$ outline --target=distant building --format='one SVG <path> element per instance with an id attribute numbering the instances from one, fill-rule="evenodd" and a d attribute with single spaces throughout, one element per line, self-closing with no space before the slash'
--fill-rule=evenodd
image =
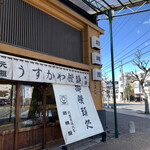
<path id="1" fill-rule="evenodd" d="M 124 73 L 124 76 L 123 76 L 120 74 L 119 73 L 118 80 L 118 90 L 119 90 L 118 94 L 119 98 L 118 96 L 119 101 L 123 101 L 123 99 L 125 95 L 123 94 L 125 89 L 126 88 L 128 83 L 130 83 L 130 84 L 133 88 L 133 83 L 131 81 L 131 74 L 129 73 Z"/>
<path id="2" fill-rule="evenodd" d="M 107 100 L 112 101 L 113 101 L 113 88 L 112 81 L 104 81 L 102 82 L 103 86 L 103 102 L 105 101 L 109 101 Z M 116 97 L 116 101 L 119 101 L 119 94 L 118 96 L 119 92 L 119 88 L 118 90 L 119 84 L 118 83 L 120 82 L 116 81 L 115 82 L 115 87 Z"/>
<path id="3" fill-rule="evenodd" d="M 137 81 L 133 82 L 132 80 L 131 73 L 125 73 L 123 77 L 122 78 L 121 73 L 118 77 L 119 85 L 118 83 L 119 89 L 119 94 L 118 92 L 119 100 L 122 101 L 123 99 L 123 93 L 126 86 L 127 88 L 127 83 L 131 83 L 129 84 L 133 87 L 134 91 L 134 97 L 137 97 L 142 99 L 143 97 L 143 95 L 141 87 L 139 82 Z M 144 85 L 145 91 L 148 97 L 149 102 L 150 100 L 150 74 L 149 72 L 147 79 L 146 77 L 146 81 Z M 142 74 L 141 70 L 140 72 L 137 73 L 139 74 L 143 75 Z M 124 82 L 123 80 L 124 78 Z"/>

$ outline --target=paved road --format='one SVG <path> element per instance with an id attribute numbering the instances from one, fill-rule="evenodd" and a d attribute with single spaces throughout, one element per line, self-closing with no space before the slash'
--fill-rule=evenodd
<path id="1" fill-rule="evenodd" d="M 116 104 L 118 109 L 129 109 L 143 111 L 144 113 L 145 106 L 144 102 L 140 103 L 133 103 L 135 104 L 131 103 L 118 103 Z M 113 103 L 110 103 L 109 106 L 113 107 Z M 105 108 L 107 105 L 105 102 L 104 104 Z"/>

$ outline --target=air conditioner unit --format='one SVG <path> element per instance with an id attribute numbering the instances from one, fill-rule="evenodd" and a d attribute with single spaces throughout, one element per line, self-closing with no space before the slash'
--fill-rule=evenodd
<path id="1" fill-rule="evenodd" d="M 101 55 L 99 53 L 93 52 L 92 55 L 92 64 L 102 65 L 101 64 Z"/>
<path id="2" fill-rule="evenodd" d="M 93 74 L 93 80 L 96 81 L 101 81 L 102 79 L 102 73 L 100 69 L 95 68 L 92 70 Z"/>
<path id="3" fill-rule="evenodd" d="M 91 46 L 93 49 L 100 50 L 101 49 L 100 40 L 98 37 L 94 36 L 92 36 L 91 39 Z"/>

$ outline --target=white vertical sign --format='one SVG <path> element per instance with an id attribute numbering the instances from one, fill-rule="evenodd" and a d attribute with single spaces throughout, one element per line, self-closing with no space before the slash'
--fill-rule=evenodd
<path id="1" fill-rule="evenodd" d="M 89 137 L 103 132 L 103 128 L 99 118 L 93 102 L 92 97 L 88 88 L 89 87 L 85 87 L 70 85 L 65 85 L 53 84 L 54 91 L 57 107 L 60 123 L 65 143 L 65 144 L 69 144 L 80 140 Z"/>

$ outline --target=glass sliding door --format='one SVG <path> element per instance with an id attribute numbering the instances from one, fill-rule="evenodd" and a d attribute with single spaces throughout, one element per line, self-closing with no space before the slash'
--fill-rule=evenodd
<path id="1" fill-rule="evenodd" d="M 16 91 L 16 87 L 15 85 L 7 84 L 0 84 L 0 132 L 8 130 L 14 129 L 15 112 L 15 107 Z"/>
<path id="2" fill-rule="evenodd" d="M 20 101 L 19 118 L 20 116 L 19 123 L 19 127 L 21 128 L 30 127 L 42 124 L 43 122 L 43 93 L 43 89 L 42 85 L 38 84 L 34 84 L 30 85 L 21 85 L 20 94 Z"/>
<path id="3" fill-rule="evenodd" d="M 0 144 L 0 149 L 9 150 L 15 149 L 14 148 L 15 139 L 14 141 L 15 130 L 15 121 L 16 117 L 15 113 L 16 97 L 16 85 L 10 84 L 0 84 Z"/>
<path id="4" fill-rule="evenodd" d="M 35 83 L 31 83 L 33 84 L 21 84 L 20 88 L 19 103 L 19 123 L 18 142 L 18 149 L 26 148 L 29 147 L 34 149 L 37 145 L 42 147 L 43 133 L 43 85 L 41 84 Z"/>

